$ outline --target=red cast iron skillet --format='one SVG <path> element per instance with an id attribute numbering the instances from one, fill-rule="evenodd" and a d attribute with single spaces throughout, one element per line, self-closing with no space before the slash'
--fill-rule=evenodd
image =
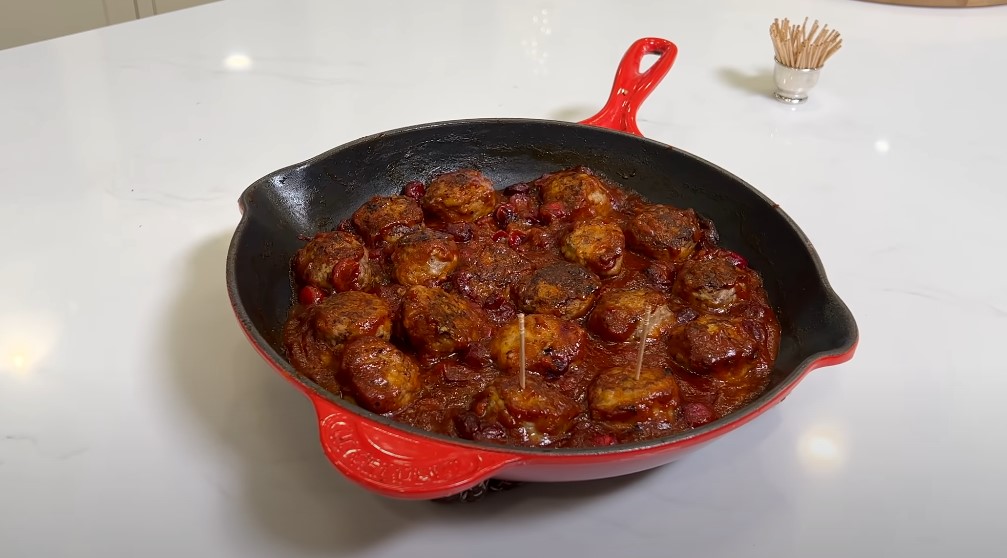
<path id="1" fill-rule="evenodd" d="M 523 119 L 479 119 L 422 124 L 365 137 L 255 181 L 240 197 L 241 219 L 232 238 L 226 262 L 226 285 L 238 321 L 253 346 L 276 370 L 307 395 L 316 408 L 323 451 L 340 472 L 363 487 L 386 496 L 409 499 L 434 499 L 455 495 L 490 478 L 517 481 L 576 481 L 624 475 L 666 464 L 755 418 L 782 400 L 814 368 L 838 364 L 852 358 L 859 336 L 853 316 L 829 285 L 822 264 L 808 239 L 780 207 L 735 175 L 684 151 L 642 137 L 634 119 L 638 107 L 673 65 L 678 48 L 666 39 L 646 38 L 633 43 L 620 64 L 608 102 L 598 114 L 581 123 Z M 585 165 L 656 202 L 692 208 L 715 222 L 724 246 L 741 254 L 762 276 L 782 326 L 780 352 L 767 391 L 744 408 L 704 426 L 656 440 L 602 448 L 578 449 L 513 448 L 472 442 L 427 432 L 363 410 L 325 391 L 293 368 L 283 354 L 280 330 L 293 301 L 289 261 L 303 243 L 298 237 L 333 228 L 373 195 L 397 194 L 409 180 L 427 180 L 439 173 L 464 167 L 480 169 L 501 187 L 575 165 Z M 657 54 L 657 61 L 641 74 L 640 63 L 647 54 Z"/>

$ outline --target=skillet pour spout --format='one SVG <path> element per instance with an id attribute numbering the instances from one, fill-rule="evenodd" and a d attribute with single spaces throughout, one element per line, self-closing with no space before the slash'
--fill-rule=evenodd
<path id="1" fill-rule="evenodd" d="M 853 315 L 829 285 L 824 268 L 809 239 L 781 208 L 748 183 L 712 163 L 684 151 L 640 136 L 635 112 L 673 65 L 678 47 L 663 38 L 643 38 L 633 44 L 622 59 L 606 107 L 583 123 L 522 119 L 474 119 L 421 124 L 364 137 L 261 178 L 247 188 L 238 202 L 243 214 L 231 240 L 226 263 L 227 290 L 238 322 L 252 345 L 272 367 L 308 397 L 316 409 L 322 449 L 338 470 L 359 485 L 383 496 L 407 499 L 439 499 L 459 494 L 488 480 L 544 482 L 589 480 L 628 474 L 664 465 L 749 422 L 784 399 L 812 369 L 843 363 L 853 357 L 859 334 Z M 306 236 L 332 228 L 372 196 L 396 194 L 410 180 L 426 181 L 446 169 L 477 168 L 498 185 L 526 182 L 549 172 L 584 165 L 654 202 L 690 207 L 717 224 L 723 246 L 740 254 L 760 273 L 782 330 L 778 357 L 766 392 L 740 410 L 700 427 L 655 440 L 600 448 L 550 449 L 495 446 L 439 435 L 398 423 L 342 400 L 294 369 L 283 353 L 280 332 L 293 302 L 289 262 Z M 640 63 L 647 55 L 657 55 L 656 61 L 641 73 Z"/>

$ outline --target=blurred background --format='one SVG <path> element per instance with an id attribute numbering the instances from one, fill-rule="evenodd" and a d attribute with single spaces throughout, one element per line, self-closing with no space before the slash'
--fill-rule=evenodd
<path id="1" fill-rule="evenodd" d="M 8 48 L 100 27 L 124 22 L 208 3 L 218 0 L 0 0 L 0 49 Z"/>

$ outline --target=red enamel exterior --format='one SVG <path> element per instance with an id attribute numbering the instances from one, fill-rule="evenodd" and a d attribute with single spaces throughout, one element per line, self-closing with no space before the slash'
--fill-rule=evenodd
<path id="1" fill-rule="evenodd" d="M 583 124 L 598 126 L 626 132 L 639 136 L 644 136 L 637 126 L 636 117 L 640 106 L 666 75 L 673 65 L 678 53 L 677 45 L 667 40 L 658 38 L 644 38 L 636 41 L 626 52 L 617 70 L 609 98 L 604 107 L 595 115 L 581 122 Z M 646 55 L 657 55 L 658 59 L 645 72 L 640 72 L 641 63 Z"/>
<path id="2" fill-rule="evenodd" d="M 341 407 L 299 382 L 260 348 L 249 330 L 242 324 L 243 331 L 261 356 L 279 373 L 306 394 L 316 408 L 321 445 L 326 455 L 336 468 L 349 479 L 370 491 L 392 498 L 422 500 L 451 496 L 490 478 L 519 481 L 556 482 L 591 480 L 625 475 L 664 465 L 747 423 L 782 401 L 804 377 L 814 369 L 841 364 L 854 356 L 856 345 L 845 353 L 821 358 L 811 363 L 800 378 L 763 405 L 718 428 L 673 442 L 637 449 L 625 450 L 600 448 L 597 452 L 574 454 L 557 454 L 510 451 L 507 447 L 478 449 L 463 444 L 411 434 L 407 431 L 382 424 Z"/>
<path id="3" fill-rule="evenodd" d="M 756 408 L 748 410 L 716 427 L 698 429 L 696 435 L 640 446 L 604 448 L 577 452 L 550 452 L 487 446 L 475 447 L 472 443 L 422 435 L 379 422 L 330 399 L 299 381 L 266 353 L 239 316 L 238 321 L 250 342 L 270 365 L 308 396 L 316 409 L 322 448 L 335 467 L 348 478 L 366 489 L 385 496 L 403 499 L 434 499 L 454 495 L 490 478 L 519 481 L 552 482 L 587 480 L 620 476 L 664 465 L 747 423 L 783 400 L 809 372 L 817 368 L 839 364 L 852 359 L 856 344 L 845 353 L 823 357 L 809 364 L 802 375 L 774 397 Z M 664 39 L 644 38 L 635 42 L 624 56 L 617 71 L 610 96 L 604 108 L 581 124 L 605 127 L 642 136 L 636 124 L 636 114 L 640 105 L 671 68 L 677 54 L 676 45 Z M 644 73 L 639 71 L 642 59 L 651 53 L 659 57 Z"/>

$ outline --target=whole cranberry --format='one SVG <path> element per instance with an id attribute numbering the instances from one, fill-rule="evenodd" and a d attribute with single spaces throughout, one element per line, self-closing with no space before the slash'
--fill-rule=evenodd
<path id="1" fill-rule="evenodd" d="M 697 427 L 711 422 L 714 418 L 713 410 L 707 404 L 700 402 L 691 402 L 685 404 L 682 408 L 683 417 L 690 426 Z"/>
<path id="2" fill-rule="evenodd" d="M 513 221 L 518 216 L 514 206 L 508 203 L 504 203 L 497 207 L 494 213 L 494 216 L 499 226 L 503 228 Z"/>
<path id="3" fill-rule="evenodd" d="M 508 243 L 511 248 L 516 248 L 520 245 L 525 242 L 527 238 L 527 234 L 525 232 L 518 230 L 511 230 L 508 234 Z"/>
<path id="4" fill-rule="evenodd" d="M 508 196 L 512 195 L 526 192 L 531 189 L 531 185 L 527 183 L 517 183 L 504 188 L 504 194 Z"/>
<path id="5" fill-rule="evenodd" d="M 299 290 L 298 299 L 301 304 L 306 306 L 316 304 L 325 299 L 325 293 L 320 289 L 310 285 L 306 285 Z"/>
<path id="6" fill-rule="evenodd" d="M 546 223 L 551 223 L 563 220 L 564 219 L 569 216 L 569 213 L 564 205 L 558 202 L 543 204 L 539 211 L 540 219 Z"/>
<path id="7" fill-rule="evenodd" d="M 403 188 L 403 195 L 411 198 L 415 200 L 422 198 L 425 192 L 425 185 L 419 181 L 409 181 Z"/>

